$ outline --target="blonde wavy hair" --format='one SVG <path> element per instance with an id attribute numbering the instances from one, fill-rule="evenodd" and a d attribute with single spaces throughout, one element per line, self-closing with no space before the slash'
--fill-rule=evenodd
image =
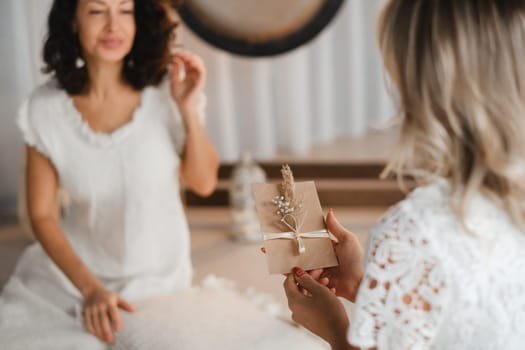
<path id="1" fill-rule="evenodd" d="M 378 39 L 385 66 L 398 93 L 398 102 L 401 131 L 398 147 L 382 175 L 396 174 L 400 180 L 409 177 L 425 182 L 437 177 L 449 178 L 452 185 L 451 199 L 456 212 L 463 217 L 473 195 L 481 192 L 497 200 L 510 215 L 519 227 L 525 227 L 525 0 L 390 0 L 384 8 L 378 23 Z"/>

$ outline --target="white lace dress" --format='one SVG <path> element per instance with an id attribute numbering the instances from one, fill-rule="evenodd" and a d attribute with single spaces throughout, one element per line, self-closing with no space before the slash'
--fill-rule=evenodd
<path id="1" fill-rule="evenodd" d="M 408 198 L 390 210 L 373 230 L 370 237 L 365 261 L 365 274 L 358 294 L 349 332 L 349 341 L 357 347 L 402 350 L 406 349 L 483 350 L 512 350 L 525 349 L 525 233 L 516 228 L 503 210 L 485 197 L 478 195 L 474 200 L 466 218 L 467 233 L 452 213 L 448 202 L 449 184 L 443 180 L 430 185 L 416 189 Z"/>
<path id="2" fill-rule="evenodd" d="M 60 224 L 73 248 L 87 266 L 110 289 L 133 301 L 156 295 L 170 294 L 191 287 L 191 266 L 188 228 L 180 198 L 178 181 L 179 155 L 184 147 L 185 137 L 184 125 L 171 99 L 167 85 L 146 88 L 142 91 L 140 105 L 135 111 L 131 121 L 110 134 L 93 132 L 82 119 L 69 96 L 51 82 L 36 89 L 22 107 L 17 121 L 26 143 L 35 147 L 52 162 L 57 171 L 60 185 L 70 195 L 70 206 Z M 82 319 L 82 299 L 78 291 L 50 259 L 39 244 L 35 243 L 26 250 L 20 259 L 13 275 L 6 285 L 0 298 L 0 349 L 89 349 L 106 348 L 103 344 L 85 331 Z"/>

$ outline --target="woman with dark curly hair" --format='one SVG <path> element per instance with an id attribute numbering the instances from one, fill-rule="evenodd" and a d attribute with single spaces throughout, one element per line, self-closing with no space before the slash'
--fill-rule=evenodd
<path id="1" fill-rule="evenodd" d="M 156 295 L 172 294 L 191 285 L 191 267 L 188 229 L 180 199 L 178 174 L 188 188 L 201 195 L 209 195 L 214 189 L 217 181 L 218 157 L 202 126 L 203 110 L 202 90 L 206 72 L 200 58 L 185 52 L 170 53 L 173 42 L 175 23 L 168 0 L 54 0 L 49 17 L 49 32 L 44 48 L 45 72 L 53 74 L 53 79 L 35 90 L 21 108 L 17 121 L 27 146 L 27 168 L 28 212 L 37 242 L 25 251 L 0 298 L 0 338 L 4 349 L 85 348 L 102 349 L 114 341 L 114 333 L 123 328 L 119 312 L 134 312 L 132 301 Z M 56 199 L 59 186 L 69 194 L 70 202 L 67 212 L 60 216 L 57 212 Z"/>

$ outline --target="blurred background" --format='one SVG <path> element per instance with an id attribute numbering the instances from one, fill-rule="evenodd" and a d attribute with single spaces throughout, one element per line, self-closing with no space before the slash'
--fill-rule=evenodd
<path id="1" fill-rule="evenodd" d="M 316 180 L 323 209 L 335 207 L 342 222 L 359 234 L 364 243 L 369 228 L 386 207 L 403 197 L 393 181 L 378 181 L 378 176 L 396 139 L 396 132 L 387 126 L 394 113 L 375 38 L 375 25 L 378 12 L 384 0 L 343 0 L 340 8 L 317 35 L 293 50 L 275 55 L 256 57 L 243 56 L 220 49 L 204 40 L 181 20 L 176 41 L 186 49 L 202 56 L 208 71 L 206 93 L 208 98 L 206 128 L 221 156 L 220 182 L 217 191 L 209 198 L 203 199 L 186 192 L 185 197 L 192 234 L 192 251 L 198 279 L 209 273 L 220 273 L 228 278 L 237 279 L 241 286 L 255 286 L 260 290 L 272 293 L 279 299 L 282 295 L 280 278 L 250 281 L 246 266 L 265 272 L 264 257 L 258 254 L 258 245 L 241 245 L 231 239 L 230 194 L 232 172 L 242 153 L 249 152 L 271 180 L 277 180 L 281 163 L 290 163 L 297 179 Z M 23 143 L 14 121 L 18 107 L 31 90 L 49 78 L 41 73 L 41 52 L 51 0 L 1 0 L 0 5 L 0 161 L 0 267 L 0 288 L 11 271 L 20 252 L 32 239 L 19 228 L 17 216 L 17 203 L 23 166 Z M 252 265 L 238 266 L 240 260 L 253 261 Z"/>
<path id="2" fill-rule="evenodd" d="M 202 56 L 208 69 L 208 82 L 206 90 L 208 98 L 207 129 L 225 163 L 236 161 L 244 150 L 250 151 L 257 160 L 266 161 L 286 157 L 303 159 L 315 154 L 316 149 L 328 149 L 342 139 L 355 140 L 374 133 L 393 115 L 393 108 L 386 90 L 384 75 L 375 39 L 375 18 L 383 0 L 351 1 L 343 0 L 343 4 L 331 22 L 312 40 L 294 50 L 279 55 L 260 58 L 235 55 L 212 46 L 197 36 L 183 24 L 179 27 L 178 40 L 184 48 Z M 46 19 L 52 0 L 3 0 L 0 4 L 0 59 L 2 63 L 0 70 L 0 170 L 0 210 L 6 211 L 14 208 L 19 178 L 22 150 L 21 139 L 14 122 L 18 106 L 34 87 L 49 79 L 42 74 L 41 49 L 46 30 Z M 348 147 L 333 146 L 331 157 L 347 161 L 354 157 L 379 157 L 383 149 L 356 150 L 361 144 L 348 143 Z M 374 141 L 370 148 L 383 146 Z"/>

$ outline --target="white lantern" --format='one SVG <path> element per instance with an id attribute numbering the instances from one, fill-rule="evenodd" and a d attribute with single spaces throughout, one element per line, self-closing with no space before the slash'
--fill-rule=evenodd
<path id="1" fill-rule="evenodd" d="M 235 240 L 248 243 L 262 241 L 258 219 L 255 210 L 255 202 L 251 190 L 252 183 L 264 183 L 266 180 L 266 175 L 263 169 L 254 162 L 249 152 L 244 152 L 241 157 L 240 161 L 235 165 L 232 172 L 231 180 L 230 193 L 229 191 L 232 227 L 232 233 Z"/>

